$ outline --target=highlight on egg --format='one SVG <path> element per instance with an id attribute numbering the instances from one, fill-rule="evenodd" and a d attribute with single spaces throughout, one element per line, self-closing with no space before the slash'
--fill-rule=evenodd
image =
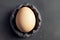
<path id="1" fill-rule="evenodd" d="M 36 19 L 33 11 L 28 7 L 23 7 L 19 9 L 17 13 L 15 21 L 16 23 L 17 28 L 22 32 L 31 32 L 29 31 L 33 30 L 33 28 L 34 28 L 36 23 Z"/>

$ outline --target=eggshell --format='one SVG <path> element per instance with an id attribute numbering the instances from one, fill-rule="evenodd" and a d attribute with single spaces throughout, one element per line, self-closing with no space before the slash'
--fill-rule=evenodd
<path id="1" fill-rule="evenodd" d="M 16 25 L 19 30 L 23 32 L 31 32 L 29 31 L 33 30 L 33 28 L 34 28 L 36 23 L 36 19 L 33 11 L 28 7 L 22 7 L 22 9 L 21 7 L 17 13 L 16 18 Z"/>

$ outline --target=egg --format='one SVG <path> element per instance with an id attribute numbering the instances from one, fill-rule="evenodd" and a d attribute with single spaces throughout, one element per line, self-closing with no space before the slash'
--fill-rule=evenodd
<path id="1" fill-rule="evenodd" d="M 17 28 L 22 32 L 28 32 L 32 31 L 35 26 L 36 22 L 36 19 L 33 11 L 28 7 L 21 7 L 23 8 L 19 8 L 18 12 L 17 12 L 15 21 L 16 23 Z"/>

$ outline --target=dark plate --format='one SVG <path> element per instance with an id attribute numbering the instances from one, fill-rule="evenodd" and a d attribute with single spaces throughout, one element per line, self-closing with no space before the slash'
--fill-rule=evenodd
<path id="1" fill-rule="evenodd" d="M 60 0 L 0 0 L 0 40 L 60 40 Z M 36 6 L 36 7 L 39 11 L 41 13 L 42 19 L 42 23 L 41 27 L 37 33 L 32 36 L 28 38 L 22 39 L 24 38 L 20 38 L 16 35 L 14 33 L 11 28 L 10 23 L 10 17 L 11 13 L 19 4 L 23 4 L 24 3 L 30 3 Z"/>

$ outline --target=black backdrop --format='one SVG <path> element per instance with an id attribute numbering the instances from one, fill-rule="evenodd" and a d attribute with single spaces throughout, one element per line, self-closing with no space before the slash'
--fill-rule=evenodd
<path id="1" fill-rule="evenodd" d="M 0 0 L 0 40 L 60 40 L 60 0 Z M 24 4 L 25 3 L 29 3 L 35 5 L 37 9 L 38 9 L 41 14 L 42 18 L 42 24 L 40 30 L 35 34 L 31 37 L 23 39 L 16 36 L 13 32 L 10 25 L 9 21 L 10 15 L 12 10 L 18 6 L 20 4 Z"/>

